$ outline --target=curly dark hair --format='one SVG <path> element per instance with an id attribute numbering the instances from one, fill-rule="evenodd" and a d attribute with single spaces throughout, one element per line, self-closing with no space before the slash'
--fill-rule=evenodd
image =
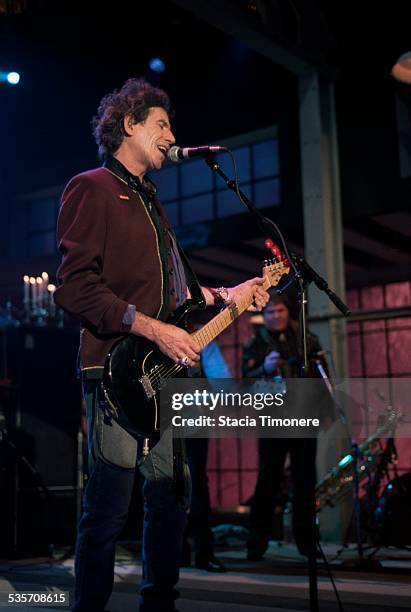
<path id="1" fill-rule="evenodd" d="M 136 124 L 143 121 L 148 117 L 150 107 L 162 107 L 170 116 L 171 112 L 169 97 L 167 93 L 149 83 L 143 78 L 129 78 L 120 89 L 104 96 L 101 101 L 96 115 L 92 120 L 92 131 L 97 144 L 100 158 L 105 159 L 119 148 L 125 135 L 123 124 L 124 117 L 129 114 Z"/>

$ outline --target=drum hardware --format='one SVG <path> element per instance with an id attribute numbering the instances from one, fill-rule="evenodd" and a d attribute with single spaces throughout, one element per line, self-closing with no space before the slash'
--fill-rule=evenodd
<path id="1" fill-rule="evenodd" d="M 392 434 L 400 417 L 399 414 L 392 411 L 389 415 L 385 423 L 379 427 L 376 431 L 357 447 L 357 451 L 349 453 L 342 458 L 336 466 L 332 468 L 316 486 L 316 507 L 318 513 L 326 506 L 333 507 L 343 499 L 352 489 L 355 483 L 355 471 L 360 482 L 371 475 L 371 473 L 376 471 L 384 455 L 384 450 L 382 446 L 381 439 L 388 433 Z M 353 469 L 356 463 L 356 470 Z"/>
<path id="2" fill-rule="evenodd" d="M 367 477 L 370 481 L 364 486 L 365 496 L 358 500 L 358 522 L 361 508 L 363 526 L 357 528 L 357 535 L 364 533 L 371 544 L 364 547 L 362 541 L 358 549 L 359 555 L 357 559 L 346 562 L 342 565 L 365 569 L 374 569 L 382 565 L 372 558 L 382 546 L 390 546 L 410 550 L 405 544 L 411 544 L 411 530 L 408 518 L 411 513 L 411 473 L 398 477 L 397 468 L 397 453 L 394 441 L 394 432 L 402 414 L 391 410 L 383 424 L 358 447 L 357 456 L 352 452 L 341 459 L 337 465 L 329 471 L 316 487 L 316 495 L 317 513 L 327 506 L 334 507 L 357 485 Z M 384 476 L 388 482 L 383 492 L 379 495 Z M 366 559 L 362 553 L 367 549 L 373 549 Z M 390 467 L 394 474 L 394 478 L 390 480 Z M 338 552 L 337 557 L 341 554 L 346 544 Z M 388 435 L 385 445 L 382 439 Z"/>

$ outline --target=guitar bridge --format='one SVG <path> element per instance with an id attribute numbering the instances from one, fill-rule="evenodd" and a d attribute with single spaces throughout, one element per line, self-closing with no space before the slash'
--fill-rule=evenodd
<path id="1" fill-rule="evenodd" d="M 155 391 L 153 387 L 149 376 L 147 375 L 143 375 L 139 380 L 139 381 L 143 387 L 145 393 L 147 398 L 150 399 L 155 396 L 156 391 Z"/>

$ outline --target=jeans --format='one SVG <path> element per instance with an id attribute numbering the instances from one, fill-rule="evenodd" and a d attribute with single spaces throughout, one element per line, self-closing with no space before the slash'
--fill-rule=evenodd
<path id="1" fill-rule="evenodd" d="M 189 529 L 194 541 L 194 548 L 196 561 L 210 558 L 213 554 L 213 535 L 211 527 L 211 511 L 207 471 L 207 461 L 209 440 L 206 438 L 187 438 L 185 442 L 188 462 L 192 481 L 192 492 L 189 519 Z"/>
<path id="2" fill-rule="evenodd" d="M 303 555 L 307 553 L 314 540 L 315 502 L 315 490 L 316 476 L 315 469 L 316 439 L 291 439 L 281 438 L 277 439 L 261 438 L 259 442 L 259 469 L 256 487 L 251 506 L 250 519 L 250 533 L 248 543 L 248 550 L 262 555 L 266 551 L 270 536 L 274 509 L 283 476 L 286 455 L 290 451 L 291 472 L 293 491 L 293 512 L 292 516 L 294 537 L 299 550 Z"/>
<path id="3" fill-rule="evenodd" d="M 142 440 L 131 435 L 114 420 L 104 400 L 100 381 L 86 381 L 85 390 L 89 460 L 89 477 L 83 500 L 83 510 L 78 529 L 75 560 L 75 612 L 102 612 L 110 597 L 113 585 L 116 541 L 126 522 L 134 481 L 139 471 L 144 477 L 143 493 L 144 515 L 142 550 L 143 577 L 140 586 L 140 612 L 170 612 L 174 610 L 174 601 L 180 595 L 174 587 L 178 581 L 183 534 L 189 502 L 189 473 L 183 457 L 180 483 L 183 482 L 183 493 L 179 494 L 176 484 L 173 456 L 177 453 L 169 430 L 160 438 L 150 439 L 150 452 L 146 457 L 142 457 Z"/>

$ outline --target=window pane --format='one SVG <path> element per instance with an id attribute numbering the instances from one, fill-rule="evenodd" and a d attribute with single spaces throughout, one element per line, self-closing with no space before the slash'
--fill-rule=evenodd
<path id="1" fill-rule="evenodd" d="M 31 235 L 29 239 L 29 255 L 33 256 L 51 254 L 55 253 L 57 249 L 55 231 L 51 231 L 42 233 Z"/>
<path id="2" fill-rule="evenodd" d="M 208 220 L 213 218 L 213 199 L 211 194 L 204 195 L 186 199 L 182 201 L 182 206 L 183 224 L 191 224 L 200 221 Z"/>
<path id="3" fill-rule="evenodd" d="M 276 175 L 279 175 L 279 161 L 278 140 L 270 140 L 262 143 L 254 144 L 252 148 L 254 157 L 254 176 L 258 178 Z"/>
<path id="4" fill-rule="evenodd" d="M 29 231 L 44 230 L 54 228 L 56 221 L 56 213 L 55 198 L 48 198 L 48 199 L 32 202 L 29 205 Z"/>
<path id="5" fill-rule="evenodd" d="M 217 216 L 222 217 L 236 214 L 240 214 L 247 211 L 245 207 L 234 192 L 227 188 L 221 191 L 217 192 Z M 251 196 L 251 190 L 250 185 L 247 185 L 240 188 L 249 199 Z"/>
<path id="6" fill-rule="evenodd" d="M 176 199 L 178 196 L 178 188 L 177 175 L 178 167 L 170 165 L 153 174 L 152 179 L 158 188 L 158 196 L 162 202 L 168 200 Z"/>
<path id="7" fill-rule="evenodd" d="M 195 161 L 184 163 L 181 167 L 182 191 L 182 195 L 185 196 L 212 190 L 212 171 L 203 160 L 197 160 Z"/>
<path id="8" fill-rule="evenodd" d="M 280 186 L 279 179 L 269 179 L 261 181 L 255 183 L 255 204 L 257 208 L 262 208 L 280 204 Z"/>
<path id="9" fill-rule="evenodd" d="M 178 223 L 178 202 L 174 201 L 175 202 L 171 202 L 164 205 L 164 209 L 167 217 L 170 223 L 174 228 L 177 227 Z"/>
<path id="10" fill-rule="evenodd" d="M 250 181 L 250 146 L 238 148 L 233 150 L 233 152 L 236 163 L 240 183 Z M 227 176 L 234 178 L 234 170 L 231 158 L 226 154 L 217 156 L 220 167 Z M 220 187 L 223 183 L 222 179 L 218 178 L 217 181 L 217 187 Z"/>

